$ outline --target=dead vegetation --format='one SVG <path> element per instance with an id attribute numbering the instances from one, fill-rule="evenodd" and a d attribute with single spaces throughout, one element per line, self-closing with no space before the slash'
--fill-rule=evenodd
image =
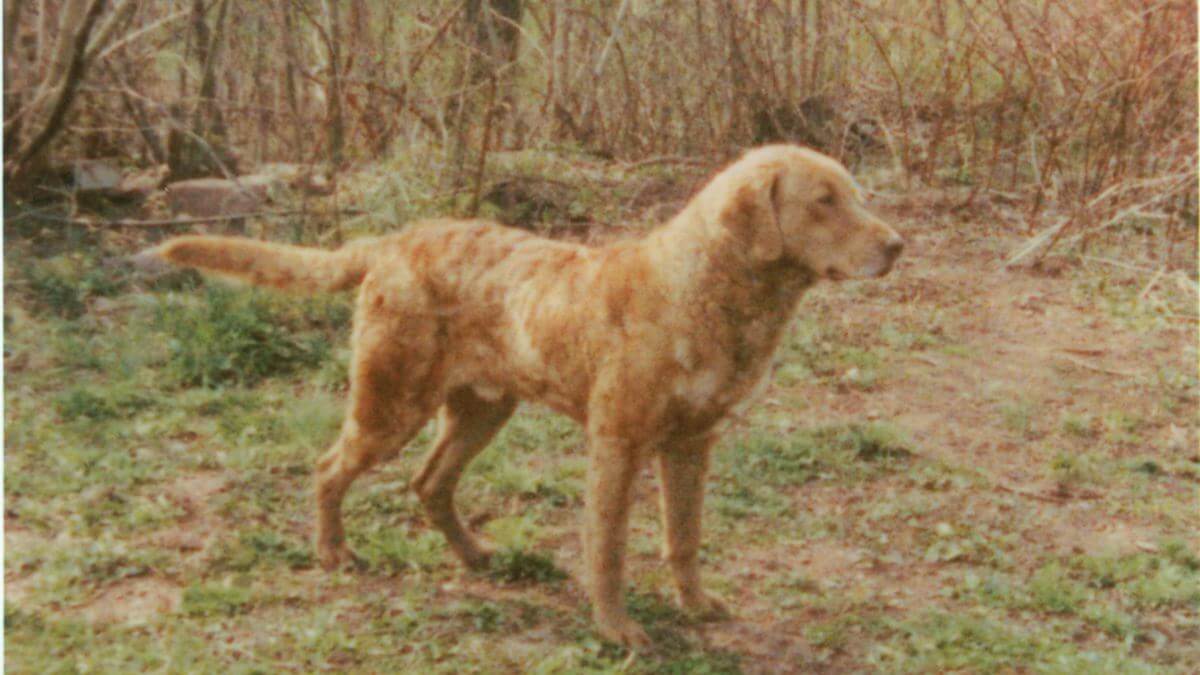
<path id="1" fill-rule="evenodd" d="M 206 175 L 229 179 L 270 161 L 332 166 L 377 161 L 402 153 L 417 153 L 441 175 L 444 186 L 466 194 L 457 209 L 473 212 L 508 179 L 491 174 L 488 156 L 493 151 L 571 146 L 594 156 L 639 161 L 701 156 L 713 165 L 746 145 L 784 139 L 809 144 L 854 164 L 887 165 L 905 187 L 966 185 L 959 208 L 999 198 L 1018 205 L 1017 231 L 1033 237 L 1011 262 L 1029 261 L 1061 243 L 1084 243 L 1113 227 L 1150 227 L 1177 238 L 1196 221 L 1196 22 L 1192 5 L 1182 1 L 1071 3 L 1006 0 L 979 4 L 929 0 L 886 3 L 780 0 L 764 3 L 552 3 L 490 0 L 442 1 L 411 9 L 360 1 L 345 4 L 297 0 L 260 6 L 216 0 L 164 3 L 13 0 L 5 3 L 5 125 L 7 181 L 43 197 L 49 175 L 83 187 L 59 168 L 80 160 L 104 159 L 127 170 L 165 165 L 164 182 Z"/>

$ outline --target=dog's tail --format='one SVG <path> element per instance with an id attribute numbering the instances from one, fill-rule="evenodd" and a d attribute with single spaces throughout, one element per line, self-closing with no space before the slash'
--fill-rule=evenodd
<path id="1" fill-rule="evenodd" d="M 139 258 L 158 258 L 174 264 L 230 277 L 256 285 L 296 291 L 325 292 L 348 290 L 359 286 L 369 269 L 370 261 L 369 247 L 361 244 L 349 244 L 336 252 L 234 237 L 192 235 L 173 238 L 140 254 Z"/>

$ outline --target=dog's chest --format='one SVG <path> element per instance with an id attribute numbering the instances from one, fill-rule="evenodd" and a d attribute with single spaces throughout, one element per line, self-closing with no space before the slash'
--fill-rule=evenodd
<path id="1" fill-rule="evenodd" d="M 701 339 L 681 337 L 674 340 L 672 356 L 679 369 L 669 384 L 672 407 L 676 416 L 686 418 L 691 426 L 699 425 L 706 420 L 714 422 L 727 415 L 742 403 L 750 399 L 767 383 L 776 340 L 769 326 L 743 326 L 741 331 L 733 331 L 723 336 L 707 336 Z"/>

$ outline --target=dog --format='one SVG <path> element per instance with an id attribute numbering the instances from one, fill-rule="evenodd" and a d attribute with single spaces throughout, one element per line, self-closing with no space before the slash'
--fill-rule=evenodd
<path id="1" fill-rule="evenodd" d="M 482 220 L 436 220 L 415 224 L 396 234 L 352 242 L 335 252 L 228 237 L 182 236 L 166 241 L 151 252 L 166 261 L 267 286 L 310 293 L 357 289 L 348 408 L 338 440 L 318 461 L 316 546 L 320 565 L 330 570 L 356 562 L 343 530 L 340 505 L 353 480 L 370 468 L 397 455 L 433 414 L 437 416 L 437 439 L 411 484 L 431 522 L 444 534 L 453 553 L 470 568 L 486 567 L 491 550 L 467 531 L 455 508 L 453 494 L 464 469 L 508 420 L 520 400 L 538 402 L 572 418 L 585 428 L 589 455 L 583 537 L 587 588 L 597 629 L 608 640 L 635 648 L 650 644 L 646 632 L 627 614 L 621 595 L 632 486 L 641 466 L 653 459 L 660 471 L 664 551 L 682 609 L 703 619 L 729 616 L 723 602 L 702 590 L 698 566 L 704 481 L 719 423 L 766 378 L 773 355 L 805 289 L 820 281 L 887 275 L 903 249 L 903 238 L 864 208 L 862 193 L 846 169 L 832 158 L 799 146 L 773 145 L 752 150 L 712 178 L 671 221 L 641 237 L 598 247 L 555 241 Z"/>

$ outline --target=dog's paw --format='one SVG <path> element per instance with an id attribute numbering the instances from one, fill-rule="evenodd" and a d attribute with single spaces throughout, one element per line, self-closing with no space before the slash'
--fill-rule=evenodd
<path id="1" fill-rule="evenodd" d="M 332 572 L 340 570 L 349 571 L 360 571 L 366 568 L 366 563 L 348 546 L 344 543 L 336 546 L 320 547 L 318 551 L 318 559 L 321 566 L 326 572 Z"/>
<path id="2" fill-rule="evenodd" d="M 463 564 L 468 568 L 476 572 L 489 570 L 496 549 L 489 546 L 477 544 L 471 549 L 463 552 L 458 556 Z"/>
<path id="3" fill-rule="evenodd" d="M 626 614 L 603 617 L 599 616 L 595 617 L 598 632 L 604 639 L 631 649 L 648 649 L 652 643 L 648 634 L 637 622 Z"/>
<path id="4" fill-rule="evenodd" d="M 694 595 L 680 598 L 680 605 L 683 611 L 690 616 L 702 621 L 717 621 L 730 618 L 732 614 L 724 603 L 716 597 L 702 591 Z"/>

